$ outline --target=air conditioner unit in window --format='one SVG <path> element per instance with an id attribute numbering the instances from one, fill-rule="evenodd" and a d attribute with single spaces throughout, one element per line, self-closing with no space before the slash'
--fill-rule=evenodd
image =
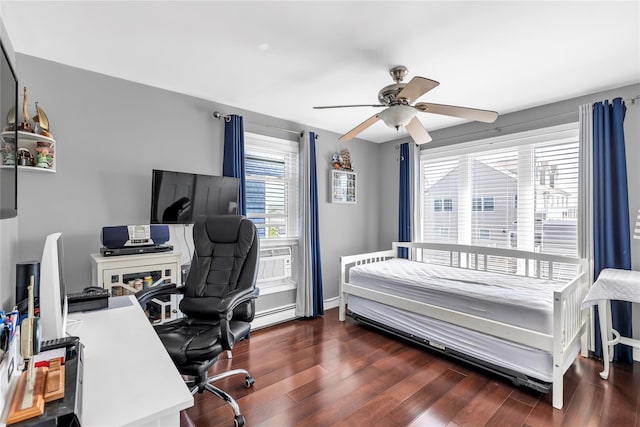
<path id="1" fill-rule="evenodd" d="M 275 247 L 273 248 L 265 248 L 260 250 L 259 266 L 258 271 L 258 281 L 272 281 L 284 279 L 291 277 L 291 247 Z"/>

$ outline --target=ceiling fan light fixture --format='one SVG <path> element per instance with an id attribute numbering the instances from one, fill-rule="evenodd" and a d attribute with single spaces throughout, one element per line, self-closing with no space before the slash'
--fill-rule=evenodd
<path id="1" fill-rule="evenodd" d="M 405 126 L 416 116 L 416 111 L 413 107 L 405 105 L 397 105 L 388 108 L 379 113 L 379 117 L 387 126 L 398 129 L 401 126 Z"/>

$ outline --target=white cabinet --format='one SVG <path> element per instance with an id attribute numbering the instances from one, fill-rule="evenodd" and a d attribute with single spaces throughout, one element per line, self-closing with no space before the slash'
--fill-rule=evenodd
<path id="1" fill-rule="evenodd" d="M 55 173 L 56 171 L 56 141 L 52 138 L 37 134 L 23 131 L 18 131 L 18 140 L 17 147 L 18 147 L 15 160 L 18 164 L 18 170 L 29 170 L 33 171 Z M 13 139 L 14 132 L 3 132 L 1 136 L 5 139 Z M 26 159 L 31 159 L 31 163 Z"/>
<path id="2" fill-rule="evenodd" d="M 143 254 L 116 256 L 104 256 L 100 254 L 91 254 L 92 262 L 92 280 L 94 285 L 109 290 L 112 296 L 130 295 L 143 289 L 165 283 L 181 283 L 181 253 L 167 252 L 165 253 Z M 179 317 L 178 305 L 179 301 L 177 295 L 165 300 L 156 299 L 152 300 L 157 306 L 153 313 L 148 313 L 153 320 L 161 322 Z"/>
<path id="3" fill-rule="evenodd" d="M 338 170 L 331 170 L 331 184 L 330 188 L 331 194 L 331 203 L 342 203 L 353 204 L 357 203 L 357 175 L 355 172 Z"/>

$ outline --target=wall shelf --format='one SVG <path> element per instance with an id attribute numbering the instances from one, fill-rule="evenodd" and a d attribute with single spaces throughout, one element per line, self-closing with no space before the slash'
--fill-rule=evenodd
<path id="1" fill-rule="evenodd" d="M 23 148 L 27 149 L 33 157 L 34 161 L 36 161 L 36 151 L 39 142 L 43 145 L 48 145 L 48 148 L 53 151 L 53 155 L 51 163 L 51 167 L 46 168 L 34 166 L 18 165 L 18 170 L 26 170 L 38 172 L 52 173 L 56 173 L 56 149 L 55 147 L 56 143 L 55 139 L 38 134 L 22 131 L 18 131 L 18 143 L 17 145 L 18 149 Z M 15 134 L 11 131 L 6 132 L 2 132 L 2 138 L 9 139 Z"/>

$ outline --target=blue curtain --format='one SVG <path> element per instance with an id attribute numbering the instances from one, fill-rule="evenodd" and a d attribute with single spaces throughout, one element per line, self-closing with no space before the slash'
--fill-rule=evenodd
<path id="1" fill-rule="evenodd" d="M 410 153 L 410 148 L 409 143 L 403 143 L 400 147 L 399 187 L 399 212 L 398 235 L 398 241 L 403 242 L 411 242 L 411 176 Z M 408 258 L 408 252 L 407 248 L 398 248 L 398 256 L 402 258 Z"/>
<path id="2" fill-rule="evenodd" d="M 315 132 L 309 132 L 309 149 L 310 163 L 309 167 L 310 179 L 310 239 L 309 243 L 311 248 L 311 264 L 313 313 L 312 317 L 316 317 L 324 314 L 323 300 L 322 268 L 320 246 L 320 236 L 318 214 L 318 207 L 316 161 Z"/>
<path id="3" fill-rule="evenodd" d="M 223 176 L 240 178 L 238 210 L 238 214 L 246 215 L 245 185 L 244 142 L 244 137 L 243 120 L 242 116 L 235 115 L 231 115 L 229 121 L 225 120 L 224 144 L 223 165 Z"/>
<path id="4" fill-rule="evenodd" d="M 593 156 L 594 210 L 594 281 L 600 273 L 605 268 L 631 269 L 630 232 L 626 162 L 623 125 L 626 107 L 621 98 L 615 98 L 611 104 L 607 101 L 595 103 L 593 107 Z M 611 305 L 613 327 L 623 336 L 632 337 L 631 302 L 613 301 Z M 614 346 L 614 361 L 632 363 L 632 348 L 624 345 Z M 595 321 L 595 354 L 601 358 L 602 353 L 599 323 Z M 597 306 L 595 316 L 598 320 Z"/>

